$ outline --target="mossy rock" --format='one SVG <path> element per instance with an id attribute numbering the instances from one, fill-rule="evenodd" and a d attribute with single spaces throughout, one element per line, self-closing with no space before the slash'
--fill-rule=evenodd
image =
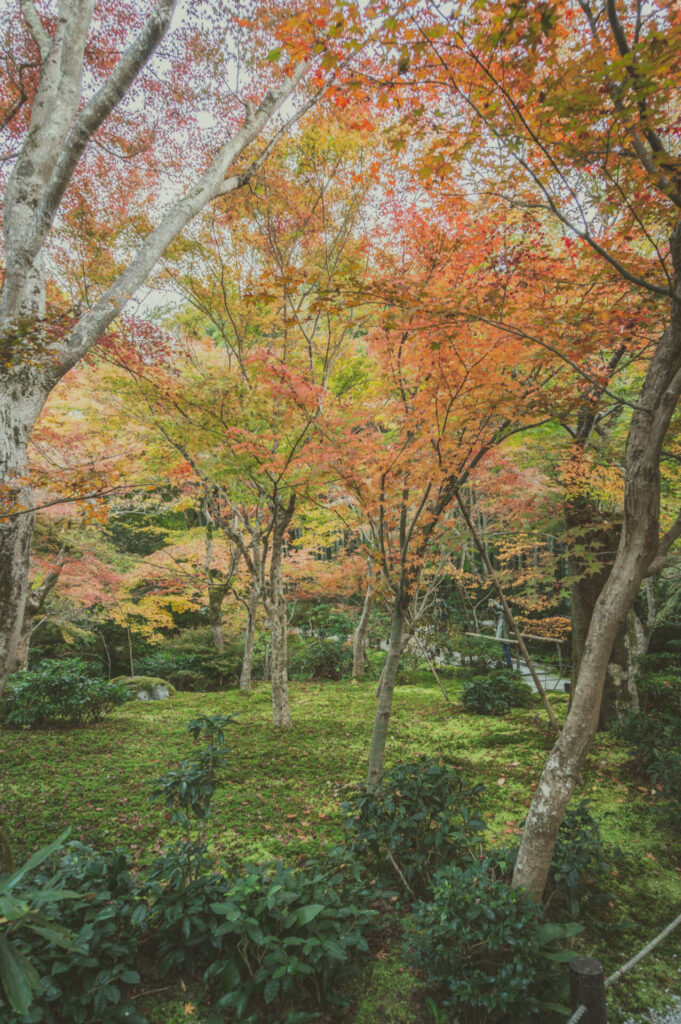
<path id="1" fill-rule="evenodd" d="M 136 698 L 141 701 L 162 700 L 167 699 L 176 692 L 174 685 L 159 677 L 147 676 L 121 676 L 112 681 L 125 685 Z"/>

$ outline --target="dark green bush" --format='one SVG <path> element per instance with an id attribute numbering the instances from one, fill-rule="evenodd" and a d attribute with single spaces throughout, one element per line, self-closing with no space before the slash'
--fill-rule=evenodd
<path id="1" fill-rule="evenodd" d="M 307 623 L 310 628 L 322 634 L 338 636 L 344 639 L 354 632 L 355 624 L 351 618 L 343 611 L 329 604 L 322 603 L 314 605 L 307 615 Z"/>
<path id="2" fill-rule="evenodd" d="M 177 690 L 197 692 L 217 691 L 238 685 L 243 657 L 243 643 L 226 641 L 223 653 L 217 653 L 209 630 L 194 629 L 184 631 L 155 648 L 149 648 L 135 660 L 135 671 L 142 675 L 160 676 L 170 682 Z"/>
<path id="3" fill-rule="evenodd" d="M 108 712 L 131 698 L 125 686 L 112 681 L 91 677 L 91 668 L 78 658 L 59 660 L 45 660 L 32 669 L 11 675 L 2 706 L 2 716 L 7 726 L 36 728 L 63 723 L 75 725 L 90 721 L 98 721 Z"/>
<path id="4" fill-rule="evenodd" d="M 239 1020 L 254 1003 L 275 1007 L 281 1011 L 313 1009 L 337 1001 L 336 986 L 342 978 L 353 971 L 352 956 L 368 951 L 366 935 L 376 914 L 361 901 L 349 902 L 342 877 L 311 863 L 304 869 L 290 869 L 277 862 L 271 864 L 247 865 L 223 898 L 210 909 L 221 918 L 214 934 L 222 941 L 222 953 L 208 967 L 204 977 L 222 992 L 217 1001 L 215 1021 L 223 1021 L 225 1011 L 232 1011 Z M 271 1009 L 266 1019 L 273 1019 Z"/>
<path id="5" fill-rule="evenodd" d="M 660 713 L 674 715 L 681 718 L 681 681 L 676 674 L 669 671 L 662 671 L 642 676 L 638 686 L 641 711 L 648 714 Z"/>
<path id="6" fill-rule="evenodd" d="M 212 862 L 203 843 L 180 841 L 153 862 L 143 889 L 150 907 L 146 920 L 146 942 L 161 973 L 199 979 L 207 966 L 222 949 L 222 940 L 215 932 L 222 919 L 211 909 L 211 905 L 225 897 L 231 884 L 225 877 L 211 870 Z"/>
<path id="7" fill-rule="evenodd" d="M 77 1024 L 94 1019 L 108 1023 L 145 1024 L 129 996 L 129 987 L 140 981 L 135 962 L 140 933 L 136 925 L 144 916 L 145 906 L 137 894 L 125 852 L 118 850 L 102 855 L 79 843 L 71 843 L 59 860 L 53 861 L 49 872 L 44 871 L 25 880 L 26 889 L 57 887 L 67 891 L 65 898 L 50 905 L 50 920 L 70 932 L 72 943 L 70 949 L 37 932 L 22 935 L 20 951 L 32 964 L 39 978 L 40 989 L 28 1013 L 5 1018 L 10 1024 Z"/>
<path id="8" fill-rule="evenodd" d="M 484 788 L 480 785 L 470 785 L 458 768 L 424 757 L 414 762 L 398 764 L 386 773 L 377 792 L 372 795 L 361 789 L 343 806 L 346 816 L 346 845 L 349 855 L 367 863 L 378 878 L 414 893 L 425 893 L 435 871 L 444 863 L 460 863 L 470 852 L 471 847 L 485 829 L 485 824 L 474 809 Z"/>
<path id="9" fill-rule="evenodd" d="M 346 641 L 322 637 L 300 637 L 297 645 L 292 650 L 289 668 L 291 677 L 301 679 L 315 678 L 337 680 L 350 675 L 352 670 L 352 650 Z"/>
<path id="10" fill-rule="evenodd" d="M 469 863 L 464 869 L 450 864 L 434 877 L 432 901 L 419 903 L 407 923 L 406 953 L 408 959 L 450 1019 L 465 1024 L 486 1024 L 494 1022 L 546 1021 L 552 1009 L 558 1010 L 565 995 L 565 980 L 556 964 L 574 955 L 558 948 L 559 941 L 582 929 L 579 925 L 541 924 L 540 908 L 524 893 L 495 878 L 490 860 Z"/>
<path id="11" fill-rule="evenodd" d="M 494 715 L 502 715 L 515 707 L 527 707 L 531 702 L 531 691 L 513 672 L 501 670 L 487 675 L 475 676 L 464 684 L 461 698 L 464 708 L 473 714 Z"/>

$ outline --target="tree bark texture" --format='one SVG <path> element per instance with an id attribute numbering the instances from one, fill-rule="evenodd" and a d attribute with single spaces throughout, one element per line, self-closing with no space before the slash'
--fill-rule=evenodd
<path id="1" fill-rule="evenodd" d="M 370 745 L 368 767 L 367 788 L 369 792 L 375 792 L 383 774 L 385 751 L 392 705 L 393 695 L 401 656 L 406 610 L 403 600 L 396 596 L 392 614 L 388 655 L 381 678 L 380 690 Z"/>
<path id="2" fill-rule="evenodd" d="M 375 583 L 373 571 L 370 567 L 367 574 L 367 585 L 361 615 L 353 637 L 353 679 L 363 679 L 365 674 L 370 620 L 374 599 L 374 589 Z"/>
<path id="3" fill-rule="evenodd" d="M 253 657 L 256 626 L 256 618 L 259 601 L 258 588 L 254 582 L 248 606 L 247 620 L 244 638 L 244 654 L 239 682 L 240 690 L 249 692 L 252 688 L 252 675 Z"/>
<path id="4" fill-rule="evenodd" d="M 681 393 L 681 221 L 672 232 L 671 251 L 675 274 L 670 321 L 651 357 L 636 407 L 632 414 L 625 455 L 625 492 L 622 531 L 612 570 L 596 602 L 583 651 L 574 698 L 565 725 L 548 758 L 533 798 L 524 830 L 512 883 L 524 888 L 537 900 L 543 893 L 560 824 L 598 726 L 602 692 L 614 643 L 632 607 L 642 581 L 653 569 L 677 532 L 659 536 L 660 492 L 660 460 L 664 439 Z"/>

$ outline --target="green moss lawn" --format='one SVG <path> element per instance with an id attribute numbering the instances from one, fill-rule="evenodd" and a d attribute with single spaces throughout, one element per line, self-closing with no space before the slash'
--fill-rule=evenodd
<path id="1" fill-rule="evenodd" d="M 69 730 L 1 732 L 2 778 L 0 817 L 19 861 L 70 825 L 73 837 L 101 848 L 124 845 L 141 865 L 178 836 L 161 805 L 149 801 L 150 783 L 192 750 L 185 722 L 200 713 L 239 715 L 229 732 L 231 770 L 227 780 L 214 797 L 208 837 L 214 853 L 231 862 L 280 858 L 290 863 L 319 854 L 342 837 L 340 805 L 348 788 L 364 779 L 369 738 L 375 709 L 374 684 L 309 682 L 290 684 L 294 727 L 284 736 L 272 727 L 269 692 L 263 684 L 250 696 L 234 691 L 207 694 L 179 693 L 163 703 L 130 702 L 100 724 Z M 678 832 L 661 818 L 623 748 L 608 736 L 597 737 L 578 798 L 589 797 L 606 839 L 624 851 L 613 878 L 614 904 L 576 941 L 579 948 L 602 959 L 608 973 L 636 952 L 681 910 L 681 855 Z M 417 675 L 418 683 L 397 688 L 386 765 L 427 753 L 458 764 L 486 787 L 483 801 L 491 842 L 512 840 L 524 815 L 551 740 L 540 703 L 500 718 L 475 717 L 445 703 L 436 685 Z M 412 1024 L 425 1019 L 395 942 L 374 951 L 353 1000 L 352 1024 Z M 611 990 L 611 1019 L 616 1022 L 663 1002 L 680 989 L 681 929 Z M 145 1010 L 157 1024 L 201 1020 L 196 998 L 171 991 L 150 996 Z M 565 713 L 567 697 L 551 696 L 558 716 Z M 449 681 L 447 687 L 456 702 L 458 683 Z"/>

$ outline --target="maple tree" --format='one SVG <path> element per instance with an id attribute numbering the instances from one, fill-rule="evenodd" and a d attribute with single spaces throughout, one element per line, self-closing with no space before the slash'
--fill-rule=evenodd
<path id="1" fill-rule="evenodd" d="M 0 687 L 12 665 L 26 600 L 28 558 L 33 525 L 32 498 L 26 476 L 26 449 L 30 432 L 53 387 L 92 347 L 152 271 L 165 249 L 209 202 L 245 187 L 266 159 L 274 143 L 326 84 L 319 56 L 331 13 L 320 9 L 311 21 L 286 10 L 252 8 L 258 28 L 226 8 L 200 4 L 171 32 L 177 0 L 159 0 L 154 4 L 110 4 L 86 0 L 60 4 L 55 17 L 50 7 L 24 0 L 10 11 L 12 47 L 2 66 L 3 126 L 7 144 L 3 167 L 3 229 L 5 268 L 0 301 L 2 376 L 0 383 L 0 476 L 5 514 L 0 522 L 0 552 L 6 569 L 0 582 Z M 312 65 L 318 69 L 314 86 L 299 106 L 276 118 Z M 56 292 L 52 265 L 83 271 L 71 277 L 68 289 Z M 239 54 L 241 76 L 234 86 L 221 86 L 226 64 Z M 166 137 L 155 125 L 170 118 L 177 124 L 175 134 Z M 269 138 L 253 147 L 270 125 Z M 161 54 L 160 45 L 169 39 L 173 45 Z M 107 180 L 112 191 L 98 187 Z M 269 50 L 279 37 L 279 50 Z"/>
<path id="2" fill-rule="evenodd" d="M 564 233 L 566 249 L 582 245 L 633 288 L 641 291 L 656 310 L 660 333 L 647 352 L 647 369 L 631 417 L 626 446 L 623 520 L 613 564 L 593 608 L 568 721 L 549 756 L 531 806 L 513 879 L 537 897 L 543 892 L 558 828 L 598 723 L 602 690 L 614 641 L 645 577 L 665 564 L 671 546 L 681 533 L 681 517 L 660 533 L 660 455 L 681 390 L 681 305 L 677 288 L 681 269 L 681 192 L 676 141 L 678 130 L 679 47 L 681 24 L 675 5 L 604 2 L 598 3 L 564 1 L 550 5 L 491 3 L 448 17 L 437 3 L 408 7 L 401 20 L 385 21 L 394 49 L 402 49 L 414 83 L 426 79 L 461 120 L 446 116 L 431 124 L 435 141 L 427 173 L 447 175 L 452 164 L 463 158 L 470 173 L 471 186 L 514 207 L 538 210 Z M 411 131 L 423 112 L 412 109 L 404 120 Z"/>

